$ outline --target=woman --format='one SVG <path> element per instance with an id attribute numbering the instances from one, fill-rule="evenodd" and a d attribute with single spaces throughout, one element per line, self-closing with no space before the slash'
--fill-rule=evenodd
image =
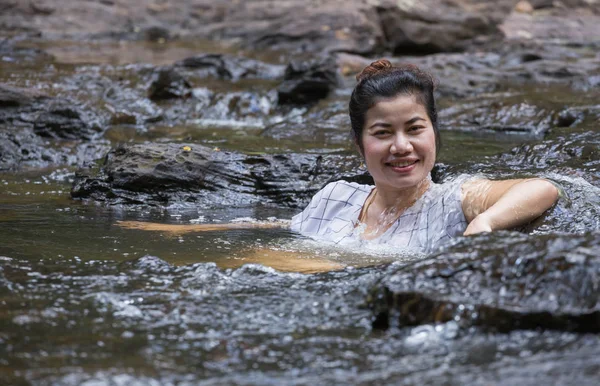
<path id="1" fill-rule="evenodd" d="M 437 112 L 434 96 L 434 82 L 432 76 L 411 65 L 395 67 L 387 60 L 379 60 L 366 67 L 357 77 L 358 82 L 351 96 L 349 111 L 355 143 L 374 181 L 374 187 L 341 181 L 329 184 L 315 195 L 306 209 L 292 219 L 292 229 L 305 235 L 338 243 L 348 243 L 369 241 L 403 247 L 413 247 L 427 251 L 453 237 L 516 227 L 523 225 L 538 217 L 555 203 L 559 193 L 553 184 L 543 179 L 528 179 L 497 181 L 460 178 L 450 183 L 434 184 L 429 177 L 440 147 Z M 169 225 L 122 222 L 123 227 L 182 232 L 240 228 L 281 226 L 279 224 L 243 224 Z"/>
<path id="2" fill-rule="evenodd" d="M 432 76 L 411 65 L 394 68 L 388 60 L 379 60 L 366 67 L 357 77 L 358 82 L 351 96 L 349 110 L 354 140 L 375 183 L 374 187 L 340 181 L 328 185 L 315 196 L 305 211 L 292 220 L 292 229 L 314 237 L 328 238 L 337 243 L 359 238 L 390 244 L 429 250 L 452 237 L 512 228 L 525 224 L 539 216 L 556 202 L 558 192 L 554 184 L 542 179 L 493 181 L 481 179 L 459 179 L 448 184 L 438 185 L 432 183 L 430 176 L 440 144 L 436 106 L 434 96 L 434 82 Z"/>

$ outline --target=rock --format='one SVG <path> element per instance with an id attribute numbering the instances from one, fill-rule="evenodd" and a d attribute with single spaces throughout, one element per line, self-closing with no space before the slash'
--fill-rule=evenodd
<path id="1" fill-rule="evenodd" d="M 39 99 L 48 98 L 48 96 L 35 89 L 24 89 L 5 84 L 0 84 L 0 108 L 15 107 L 19 107 L 31 105 L 34 101 Z"/>
<path id="2" fill-rule="evenodd" d="M 114 203 L 127 203 L 157 205 L 191 202 L 207 206 L 244 206 L 256 203 L 275 203 L 282 206 L 297 207 L 303 206 L 319 189 L 332 179 L 347 178 L 359 178 L 363 173 L 357 172 L 360 161 L 357 156 L 304 154 L 258 155 L 249 156 L 238 153 L 220 151 L 194 144 L 161 143 L 157 144 L 145 144 L 123 145 L 109 152 L 102 167 L 98 172 L 80 171 L 75 180 L 71 194 L 73 198 L 87 198 Z"/>
<path id="3" fill-rule="evenodd" d="M 556 121 L 556 126 L 561 127 L 569 127 L 575 125 L 580 122 L 585 118 L 585 114 L 583 111 L 569 108 L 567 108 L 557 114 L 555 121 Z"/>
<path id="4" fill-rule="evenodd" d="M 74 106 L 72 102 L 67 100 L 57 99 L 48 105 L 46 110 L 33 115 L 33 123 L 34 131 L 38 136 L 57 139 L 78 140 L 90 140 L 98 137 L 103 131 L 99 119 L 93 115 L 90 111 L 85 108 L 81 108 Z"/>
<path id="5" fill-rule="evenodd" d="M 145 40 L 153 42 L 164 42 L 170 39 L 171 35 L 170 31 L 166 28 L 159 26 L 153 26 L 144 30 L 143 34 L 145 38 Z"/>
<path id="6" fill-rule="evenodd" d="M 230 80 L 249 79 L 277 79 L 283 77 L 284 71 L 284 67 L 280 65 L 275 65 L 269 64 L 252 59 L 237 56 L 218 54 L 204 54 L 184 59 L 176 63 L 175 66 L 184 68 L 187 70 L 192 70 L 194 75 L 203 77 L 210 76 L 220 79 Z"/>
<path id="7" fill-rule="evenodd" d="M 228 2 L 176 0 L 145 6 L 120 0 L 113 6 L 106 6 L 94 2 L 64 3 L 60 0 L 51 0 L 43 9 L 61 9 L 61 12 L 33 12 L 26 6 L 12 6 L 0 16 L 0 27 L 4 30 L 35 29 L 45 36 L 75 37 L 142 38 L 154 41 L 168 40 L 171 36 L 234 41 L 245 49 L 260 50 L 282 50 L 317 53 L 348 52 L 363 54 L 379 54 L 391 48 L 401 51 L 424 52 L 464 49 L 480 36 L 485 38 L 496 34 L 495 26 L 514 7 L 514 0 L 482 1 L 468 0 L 453 2 L 436 0 L 416 1 L 379 0 L 375 1 L 351 0 L 332 0 L 307 3 L 301 0 L 270 0 L 246 2 Z"/>
<path id="8" fill-rule="evenodd" d="M 81 104 L 72 100 L 58 97 L 51 97 L 33 89 L 25 89 L 3 84 L 0 85 L 0 170 L 15 170 L 21 167 L 43 167 L 55 164 L 79 165 L 92 159 L 81 160 L 82 155 L 87 154 L 93 157 L 98 156 L 92 152 L 78 154 L 77 148 L 83 146 L 80 141 L 90 141 L 99 139 L 104 129 L 101 118 L 96 112 Z M 106 151 L 106 146 L 99 145 L 100 151 Z M 65 140 L 76 142 L 71 144 L 64 144 Z"/>
<path id="9" fill-rule="evenodd" d="M 68 99 L 48 97 L 36 90 L 23 89 L 6 85 L 0 85 L 0 124 L 4 123 L 9 125 L 28 126 L 32 127 L 37 135 L 50 138 L 74 140 L 79 139 L 88 140 L 98 137 L 103 129 L 99 117 L 87 107 Z"/>
<path id="10" fill-rule="evenodd" d="M 89 143 L 80 143 L 76 142 L 60 143 L 40 137 L 34 133 L 32 127 L 13 127 L 8 129 L 0 123 L 0 171 L 15 171 L 24 169 L 43 168 L 51 166 L 55 167 L 60 165 L 81 167 L 91 161 L 102 157 L 110 148 L 108 141 L 96 141 Z"/>
<path id="11" fill-rule="evenodd" d="M 281 104 L 306 104 L 313 103 L 321 99 L 326 98 L 331 91 L 338 85 L 337 66 L 335 61 L 331 56 L 323 60 L 305 61 L 291 61 L 286 69 L 283 82 L 277 87 L 279 102 Z"/>
<path id="12" fill-rule="evenodd" d="M 419 2 L 411 1 L 381 2 L 377 9 L 387 46 L 396 55 L 418 55 L 445 52 L 462 51 L 477 42 L 477 39 L 496 39 L 503 36 L 497 25 L 511 12 L 513 1 L 487 1 L 475 3 L 471 2 L 442 2 L 433 0 Z"/>
<path id="13" fill-rule="evenodd" d="M 171 68 L 162 68 L 157 71 L 149 88 L 148 92 L 148 96 L 150 99 L 155 101 L 160 100 L 178 98 L 188 98 L 191 94 L 191 84 L 181 75 L 175 70 Z"/>
<path id="14" fill-rule="evenodd" d="M 524 97 L 517 95 L 502 99 L 495 96 L 490 98 L 480 97 L 475 101 L 471 100 L 465 103 L 458 103 L 451 107 L 440 110 L 439 114 L 442 127 L 448 130 L 475 131 L 496 131 L 506 133 L 524 133 L 538 137 L 546 133 L 552 126 L 555 111 L 522 101 Z"/>
<path id="15" fill-rule="evenodd" d="M 600 239 L 597 234 L 562 238 L 558 235 L 549 235 L 530 237 L 513 235 L 496 233 L 461 240 L 449 249 L 425 260 L 401 268 L 396 272 L 385 277 L 373 290 L 369 299 L 369 304 L 374 316 L 374 327 L 383 329 L 393 325 L 409 326 L 433 323 L 441 323 L 454 320 L 464 327 L 479 326 L 492 330 L 505 331 L 524 329 L 549 329 L 596 333 L 600 332 L 600 257 L 596 252 L 600 247 Z M 481 243 L 482 238 L 489 239 L 487 243 Z"/>

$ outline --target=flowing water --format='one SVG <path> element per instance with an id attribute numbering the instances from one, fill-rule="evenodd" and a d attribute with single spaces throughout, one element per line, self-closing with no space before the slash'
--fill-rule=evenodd
<path id="1" fill-rule="evenodd" d="M 595 384 L 600 367 L 599 335 L 556 331 L 517 331 L 498 333 L 460 325 L 460 320 L 380 331 L 372 328 L 373 314 L 364 304 L 369 289 L 390 271 L 427 256 L 411 251 L 346 250 L 319 245 L 283 229 L 255 229 L 183 234 L 120 228 L 117 221 L 143 221 L 173 224 L 223 223 L 238 219 L 289 219 L 297 210 L 266 205 L 201 209 L 186 204 L 167 207 L 123 206 L 73 200 L 69 194 L 76 166 L 61 166 L 0 173 L 0 384 L 105 385 L 193 385 L 416 384 L 528 384 L 546 382 L 557 384 Z M 311 110 L 281 111 L 274 107 L 271 81 L 196 81 L 195 95 L 210 92 L 221 96 L 199 116 L 188 104 L 153 103 L 142 97 L 145 85 L 138 79 L 151 64 L 165 64 L 207 50 L 233 52 L 231 47 L 119 45 L 83 46 L 66 42 L 50 48 L 56 59 L 18 60 L 6 55 L 0 63 L 0 81 L 22 87 L 35 87 L 54 95 L 69 95 L 105 112 L 107 105 L 143 118 L 137 125 L 113 124 L 99 141 L 108 148 L 122 142 L 185 141 L 246 153 L 353 152 L 344 118 L 347 91 L 338 92 Z M 590 150 L 576 144 L 569 148 L 567 140 L 582 134 L 584 143 L 598 146 L 598 108 L 575 126 L 552 130 L 548 136 L 493 132 L 443 131 L 444 148 L 438 160 L 451 171 L 502 177 L 512 175 L 547 175 L 562 183 L 568 196 L 524 238 L 530 251 L 535 253 L 540 235 L 550 235 L 555 245 L 567 245 L 580 234 L 600 238 L 600 180 L 597 147 Z M 531 87 L 519 96 L 544 106 L 594 106 L 599 95 L 546 86 Z M 330 128 L 317 137 L 263 136 L 263 126 L 284 120 L 300 124 L 314 120 L 330 122 Z M 475 242 L 484 245 L 509 245 L 516 242 L 508 232 L 475 237 Z M 519 162 L 519 152 L 510 149 L 529 143 L 539 160 Z M 558 156 L 562 143 L 581 161 L 573 166 Z M 460 240 L 441 255 L 469 247 Z M 492 100 L 505 101 L 505 92 L 486 96 Z M 163 122 L 151 123 L 158 111 L 167 117 Z M 449 108 L 460 102 L 443 99 L 442 108 Z M 67 147 L 77 153 L 77 145 L 63 143 Z M 282 260 L 291 253 L 296 260 Z M 22 47 L 41 47 L 31 42 Z M 324 261 L 336 266 L 332 272 Z"/>

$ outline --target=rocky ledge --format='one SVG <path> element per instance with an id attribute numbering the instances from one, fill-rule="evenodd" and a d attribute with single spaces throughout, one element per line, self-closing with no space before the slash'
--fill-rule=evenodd
<path id="1" fill-rule="evenodd" d="M 88 198 L 115 203 L 161 205 L 193 203 L 200 206 L 243 206 L 258 203 L 294 207 L 301 207 L 323 186 L 331 180 L 343 178 L 350 180 L 363 181 L 368 178 L 359 168 L 360 160 L 355 155 L 321 154 L 306 154 L 248 155 L 205 147 L 196 144 L 164 143 L 124 145 L 109 151 L 100 169 L 77 172 L 71 195 L 75 198 Z"/>
<path id="2" fill-rule="evenodd" d="M 426 260 L 400 268 L 396 272 L 386 276 L 373 290 L 369 299 L 369 303 L 374 315 L 374 328 L 384 328 L 456 321 L 464 327 L 477 326 L 499 331 L 522 329 L 554 329 L 596 333 L 600 332 L 600 258 L 596 252 L 600 246 L 598 234 L 591 233 L 585 236 L 562 238 L 558 235 L 530 236 L 518 235 L 502 232 L 461 240 L 447 250 Z"/>

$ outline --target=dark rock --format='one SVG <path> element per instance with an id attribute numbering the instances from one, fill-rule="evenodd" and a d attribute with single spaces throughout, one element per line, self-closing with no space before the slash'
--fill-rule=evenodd
<path id="1" fill-rule="evenodd" d="M 565 109 L 557 114 L 556 121 L 556 126 L 561 127 L 569 127 L 574 125 L 581 121 L 585 118 L 585 114 L 581 111 L 572 109 Z"/>
<path id="2" fill-rule="evenodd" d="M 145 39 L 145 40 L 153 42 L 165 41 L 170 39 L 171 35 L 170 31 L 166 28 L 159 26 L 153 26 L 144 30 L 143 34 Z"/>
<path id="3" fill-rule="evenodd" d="M 57 142 L 37 136 L 31 127 L 7 127 L 0 124 L 0 171 L 14 171 L 22 169 L 41 168 L 60 165 L 69 166 L 83 166 L 90 161 L 101 158 L 110 148 L 108 141 L 96 141 L 88 143 L 71 142 L 67 143 Z"/>
<path id="4" fill-rule="evenodd" d="M 498 27 L 499 22 L 510 13 L 514 1 L 504 1 L 494 2 L 488 1 L 479 3 L 477 9 L 467 4 L 460 4 L 456 2 L 441 2 L 432 0 L 416 2 L 383 2 L 377 9 L 388 48 L 398 55 L 419 55 L 443 52 L 461 51 L 472 45 L 477 38 L 501 38 L 502 34 Z"/>
<path id="5" fill-rule="evenodd" d="M 284 66 L 268 64 L 253 59 L 221 54 L 205 54 L 184 59 L 176 63 L 175 66 L 182 67 L 189 70 L 193 70 L 193 74 L 197 76 L 211 76 L 216 78 L 229 80 L 250 79 L 277 79 L 282 77 L 284 72 Z"/>
<path id="6" fill-rule="evenodd" d="M 41 111 L 33 117 L 32 121 L 35 133 L 40 136 L 58 139 L 79 140 L 77 139 L 90 140 L 96 138 L 103 132 L 103 130 L 98 119 L 87 109 L 74 106 L 71 101 L 58 99 L 51 102 L 45 111 Z"/>
<path id="7" fill-rule="evenodd" d="M 243 206 L 259 202 L 295 207 L 304 205 L 314 193 L 332 179 L 356 177 L 363 173 L 357 172 L 360 161 L 357 156 L 303 154 L 265 155 L 247 155 L 215 150 L 195 144 L 172 144 L 141 144 L 121 146 L 109 152 L 101 169 L 98 173 L 80 172 L 75 180 L 71 194 L 73 198 L 88 198 L 116 203 L 159 204 L 192 202 L 212 206 L 232 205 Z"/>
<path id="8" fill-rule="evenodd" d="M 440 111 L 440 119 L 443 123 L 442 127 L 449 130 L 477 131 L 484 130 L 497 131 L 505 133 L 525 133 L 535 136 L 541 136 L 552 127 L 554 111 L 522 101 L 522 96 L 514 96 L 501 99 L 497 96 L 489 98 L 479 98 L 475 101 L 471 101 L 463 103 L 458 103 L 451 107 Z"/>
<path id="9" fill-rule="evenodd" d="M 80 151 L 84 148 L 95 148 L 102 152 L 106 152 L 106 145 L 101 143 L 85 145 L 78 142 L 83 141 L 97 140 L 101 135 L 104 128 L 98 115 L 89 108 L 69 99 L 48 96 L 34 89 L 24 89 L 0 84 L 0 170 L 15 170 L 21 167 L 43 167 L 54 164 L 79 165 L 91 160 L 98 156 L 98 152 Z M 75 141 L 66 145 L 65 140 Z M 94 158 L 81 159 L 87 155 Z"/>
<path id="10" fill-rule="evenodd" d="M 304 104 L 313 103 L 328 96 L 328 94 L 338 85 L 337 65 L 335 61 L 331 56 L 323 60 L 307 61 L 292 61 L 286 69 L 283 82 L 277 87 L 279 102 L 281 104 Z"/>
<path id="11" fill-rule="evenodd" d="M 497 233 L 462 240 L 448 250 L 425 260 L 400 268 L 397 272 L 385 277 L 372 291 L 369 302 L 375 317 L 375 327 L 382 328 L 393 325 L 405 326 L 444 322 L 455 320 L 465 327 L 474 325 L 500 331 L 507 331 L 519 329 L 553 329 L 596 333 L 600 332 L 600 257 L 596 252 L 600 247 L 600 239 L 596 233 L 578 237 L 564 237 L 553 235 L 530 237 L 513 235 Z M 484 238 L 491 239 L 484 243 L 480 240 Z"/>
<path id="12" fill-rule="evenodd" d="M 152 100 L 160 100 L 176 98 L 186 98 L 190 96 L 192 86 L 185 78 L 172 68 L 163 68 L 158 70 L 153 79 L 148 91 L 148 97 Z"/>
<path id="13" fill-rule="evenodd" d="M 5 85 L 0 85 L 0 123 L 21 126 L 33 127 L 37 135 L 50 138 L 71 140 L 78 139 L 89 140 L 97 137 L 103 130 L 98 116 L 88 108 L 68 99 L 60 98 L 51 98 L 44 95 L 35 90 L 23 89 Z"/>

